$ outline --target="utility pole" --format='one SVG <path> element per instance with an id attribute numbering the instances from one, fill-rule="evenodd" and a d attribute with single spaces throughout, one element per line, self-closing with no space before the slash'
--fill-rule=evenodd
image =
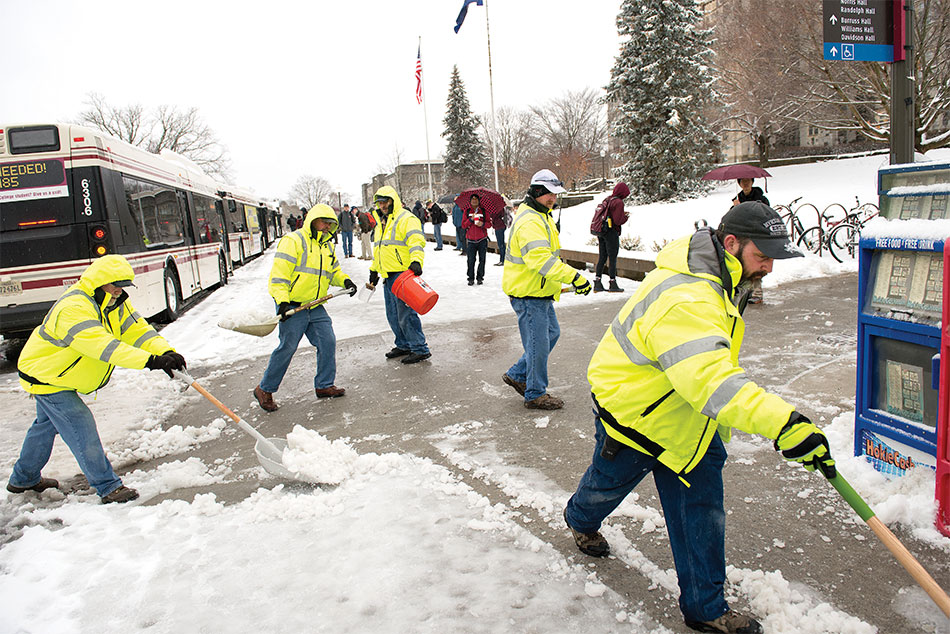
<path id="1" fill-rule="evenodd" d="M 915 56 L 913 0 L 894 0 L 897 5 L 894 16 L 898 26 L 903 26 L 904 36 L 902 60 L 893 62 L 890 69 L 891 91 L 890 118 L 890 164 L 914 163 L 915 117 Z"/>

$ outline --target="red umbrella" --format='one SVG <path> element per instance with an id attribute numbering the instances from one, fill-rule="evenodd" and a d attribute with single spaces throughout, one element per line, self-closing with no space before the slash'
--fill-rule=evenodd
<path id="1" fill-rule="evenodd" d="M 771 176 L 766 170 L 756 166 L 741 164 L 725 166 L 713 169 L 702 176 L 702 180 L 731 180 L 743 178 L 748 178 L 769 177 Z"/>
<path id="2" fill-rule="evenodd" d="M 455 199 L 455 204 L 459 206 L 463 211 L 467 212 L 471 206 L 470 200 L 471 196 L 475 195 L 479 197 L 479 206 L 493 219 L 499 214 L 503 212 L 505 205 L 504 199 L 498 192 L 482 187 L 463 190 Z"/>

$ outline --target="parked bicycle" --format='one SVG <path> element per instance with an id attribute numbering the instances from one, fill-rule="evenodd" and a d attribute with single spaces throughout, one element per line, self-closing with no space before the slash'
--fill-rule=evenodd
<path id="1" fill-rule="evenodd" d="M 795 243 L 807 251 L 821 255 L 823 248 L 827 250 L 836 261 L 843 262 L 845 258 L 853 258 L 857 252 L 861 230 L 868 221 L 879 214 L 879 208 L 873 203 L 861 203 L 856 196 L 855 206 L 848 210 L 838 203 L 831 204 L 820 214 L 819 224 L 804 231 Z M 843 217 L 837 220 L 834 212 L 839 209 L 843 212 Z"/>
<path id="2" fill-rule="evenodd" d="M 791 241 L 796 242 L 806 231 L 805 226 L 800 215 L 802 211 L 809 210 L 813 211 L 820 220 L 820 214 L 815 206 L 809 203 L 802 203 L 801 205 L 795 206 L 803 197 L 798 197 L 787 205 L 777 205 L 773 208 L 780 215 L 788 230 Z"/>

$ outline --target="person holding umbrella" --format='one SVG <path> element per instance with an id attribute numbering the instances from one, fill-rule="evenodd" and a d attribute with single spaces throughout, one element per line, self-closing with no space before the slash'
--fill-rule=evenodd
<path id="1" fill-rule="evenodd" d="M 492 225 L 491 216 L 480 207 L 480 198 L 476 193 L 469 197 L 469 206 L 465 211 L 462 227 L 466 230 L 466 243 L 468 247 L 467 268 L 468 285 L 483 284 L 484 278 L 488 239 L 487 231 Z M 477 275 L 475 267 L 476 256 L 478 260 Z"/>
<path id="2" fill-rule="evenodd" d="M 548 358 L 561 333 L 553 305 L 560 297 L 562 284 L 572 284 L 575 294 L 586 295 L 591 292 L 591 285 L 582 275 L 559 258 L 560 248 L 559 234 L 551 214 L 558 194 L 566 191 L 561 182 L 551 170 L 542 169 L 533 176 L 528 191 L 512 226 L 507 248 L 503 277 L 503 291 L 509 296 L 512 307 L 517 316 L 524 353 L 501 378 L 522 396 L 527 409 L 560 410 L 564 404 L 561 399 L 546 393 L 548 381 L 547 364 Z"/>

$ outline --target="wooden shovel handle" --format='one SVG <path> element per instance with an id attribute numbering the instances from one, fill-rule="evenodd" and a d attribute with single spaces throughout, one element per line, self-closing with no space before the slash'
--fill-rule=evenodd
<path id="1" fill-rule="evenodd" d="M 177 370 L 176 374 L 213 404 L 221 411 L 228 416 L 246 432 L 259 441 L 262 441 L 267 444 L 272 444 L 267 439 L 230 409 L 199 384 L 189 375 Z"/>
<path id="2" fill-rule="evenodd" d="M 347 294 L 351 291 L 338 291 L 310 301 L 298 307 L 288 311 L 285 314 L 285 318 L 298 312 L 312 308 L 327 301 L 332 298 L 342 294 Z"/>

